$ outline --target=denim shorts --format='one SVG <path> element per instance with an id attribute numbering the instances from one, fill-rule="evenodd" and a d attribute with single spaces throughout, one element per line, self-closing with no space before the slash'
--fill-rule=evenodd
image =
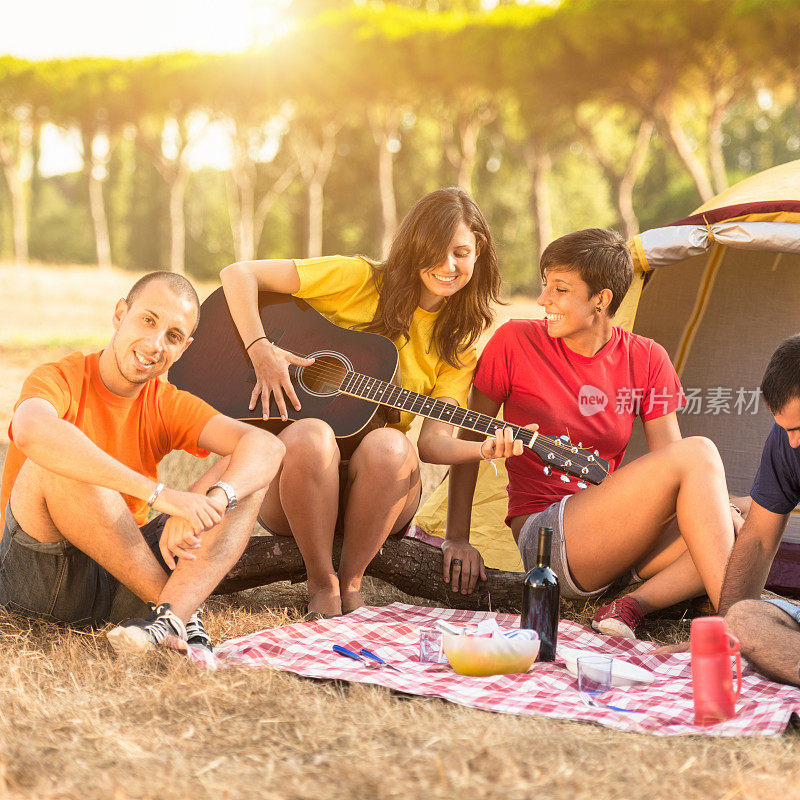
<path id="1" fill-rule="evenodd" d="M 68 541 L 40 542 L 25 532 L 14 518 L 9 502 L 6 508 L 5 523 L 0 548 L 0 606 L 23 616 L 79 627 L 86 627 L 110 621 L 115 622 L 131 617 L 141 617 L 147 613 L 148 606 L 96 562 Z M 160 515 L 140 528 L 143 537 L 165 571 L 169 571 L 161 556 L 158 544 L 167 516 Z"/>
<path id="2" fill-rule="evenodd" d="M 773 598 L 765 601 L 777 607 L 789 615 L 800 626 L 800 605 L 782 598 Z"/>
<path id="3" fill-rule="evenodd" d="M 550 527 L 553 531 L 550 559 L 550 567 L 558 577 L 561 597 L 565 599 L 576 599 L 596 597 L 613 587 L 622 587 L 641 580 L 634 568 L 612 583 L 590 592 L 581 589 L 575 581 L 569 569 L 564 533 L 564 506 L 571 495 L 567 495 L 539 513 L 531 514 L 521 528 L 518 540 L 518 547 L 522 557 L 525 570 L 529 570 L 536 565 L 538 552 L 538 531 L 540 527 Z"/>

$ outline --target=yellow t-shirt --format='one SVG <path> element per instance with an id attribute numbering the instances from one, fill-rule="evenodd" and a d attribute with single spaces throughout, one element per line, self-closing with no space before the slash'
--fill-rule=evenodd
<path id="1" fill-rule="evenodd" d="M 354 328 L 371 320 L 377 307 L 378 295 L 372 276 L 372 268 L 365 260 L 357 257 L 330 256 L 317 258 L 294 260 L 302 286 L 294 295 L 304 300 L 335 324 L 345 328 Z M 393 341 L 398 348 L 402 387 L 433 398 L 450 397 L 465 406 L 477 358 L 475 346 L 471 346 L 459 355 L 464 367 L 455 368 L 439 357 L 431 345 L 432 329 L 439 312 L 429 312 L 417 306 L 409 330 L 409 339 L 406 343 L 403 338 Z M 410 427 L 415 415 L 409 412 L 400 411 L 400 424 L 393 426 L 404 432 Z"/>

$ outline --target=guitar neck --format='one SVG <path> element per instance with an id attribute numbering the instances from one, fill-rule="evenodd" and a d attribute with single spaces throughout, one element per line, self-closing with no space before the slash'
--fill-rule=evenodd
<path id="1" fill-rule="evenodd" d="M 342 393 L 428 418 L 438 420 L 485 435 L 492 435 L 503 428 L 512 428 L 515 439 L 522 441 L 524 445 L 531 447 L 538 436 L 537 432 L 440 400 L 434 399 L 401 387 L 356 372 L 348 372 L 340 387 Z"/>

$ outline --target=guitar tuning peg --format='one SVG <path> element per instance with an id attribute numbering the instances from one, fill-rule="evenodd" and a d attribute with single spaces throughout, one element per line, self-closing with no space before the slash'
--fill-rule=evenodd
<path id="1" fill-rule="evenodd" d="M 559 437 L 562 441 L 566 442 L 569 442 L 569 437 L 566 435 L 562 435 Z"/>
<path id="2" fill-rule="evenodd" d="M 600 455 L 598 450 L 594 450 L 594 454 L 595 456 L 599 456 Z"/>
<path id="3" fill-rule="evenodd" d="M 560 478 L 561 481 L 565 483 L 569 483 L 570 481 L 569 477 L 566 475 L 561 475 Z"/>
<path id="4" fill-rule="evenodd" d="M 587 488 L 587 484 L 581 481 L 576 484 L 577 486 L 577 488 L 582 490 Z"/>
<path id="5" fill-rule="evenodd" d="M 546 465 L 543 469 L 544 474 L 549 477 L 552 473 L 552 471 L 551 467 L 547 466 Z"/>
<path id="6" fill-rule="evenodd" d="M 581 442 L 579 442 L 577 446 L 580 449 L 584 448 L 583 447 L 583 443 Z"/>

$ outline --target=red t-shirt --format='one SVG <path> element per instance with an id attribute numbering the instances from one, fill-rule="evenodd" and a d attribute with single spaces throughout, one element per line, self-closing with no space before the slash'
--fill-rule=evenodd
<path id="1" fill-rule="evenodd" d="M 209 452 L 199 447 L 198 439 L 206 424 L 217 412 L 209 404 L 161 379 L 153 379 L 144 384 L 140 392 L 133 398 L 121 397 L 111 392 L 103 383 L 98 370 L 99 353 L 88 355 L 74 352 L 59 361 L 38 366 L 24 382 L 15 410 L 24 401 L 31 398 L 43 398 L 54 406 L 59 417 L 75 425 L 101 449 L 140 474 L 156 480 L 158 464 L 172 450 L 181 449 L 204 458 Z M 0 523 L 4 517 L 6 505 L 17 476 L 26 458 L 15 445 L 9 424 L 10 444 L 6 455 L 0 489 Z M 122 495 L 140 527 L 145 523 L 148 511 L 145 500 Z"/>
<path id="2" fill-rule="evenodd" d="M 588 357 L 572 352 L 560 338 L 549 337 L 545 320 L 511 320 L 500 327 L 487 344 L 480 358 L 473 382 L 475 387 L 493 401 L 502 404 L 504 420 L 519 425 L 538 423 L 540 433 L 552 436 L 568 434 L 572 442 L 595 451 L 609 461 L 611 472 L 619 466 L 631 435 L 634 418 L 639 415 L 645 421 L 667 415 L 683 406 L 685 399 L 680 382 L 664 348 L 650 339 L 612 327 L 612 339 L 594 356 Z M 507 522 L 514 516 L 537 513 L 568 494 L 578 491 L 575 479 L 566 484 L 555 471 L 549 478 L 543 471 L 543 463 L 526 448 L 522 455 L 507 459 L 509 503 Z"/>

